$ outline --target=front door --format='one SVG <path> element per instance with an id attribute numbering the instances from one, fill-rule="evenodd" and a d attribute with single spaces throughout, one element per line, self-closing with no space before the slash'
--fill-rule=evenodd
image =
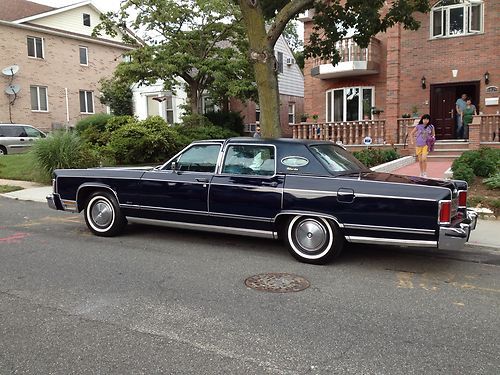
<path id="1" fill-rule="evenodd" d="M 463 94 L 465 94 L 472 99 L 473 103 L 478 109 L 479 97 L 479 82 L 460 82 L 451 84 L 435 84 L 431 85 L 430 96 L 430 113 L 436 132 L 436 136 L 437 140 L 456 139 L 456 131 L 457 115 L 455 107 L 456 100 Z"/>

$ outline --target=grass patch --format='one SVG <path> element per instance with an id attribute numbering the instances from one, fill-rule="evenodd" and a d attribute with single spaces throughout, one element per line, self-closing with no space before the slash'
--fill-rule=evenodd
<path id="1" fill-rule="evenodd" d="M 36 165 L 35 160 L 31 152 L 26 153 L 9 155 L 4 155 L 0 157 L 0 179 L 6 179 L 27 181 L 31 181 L 46 184 L 50 184 L 50 178 L 45 177 Z"/>
<path id="2" fill-rule="evenodd" d="M 4 185 L 0 185 L 0 194 L 7 193 L 19 190 L 22 190 L 23 188 L 18 186 Z"/>

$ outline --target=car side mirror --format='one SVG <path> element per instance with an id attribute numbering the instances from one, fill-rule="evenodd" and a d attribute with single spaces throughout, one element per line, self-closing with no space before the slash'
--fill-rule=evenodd
<path id="1" fill-rule="evenodd" d="M 172 171 L 176 171 L 177 165 L 175 161 L 174 160 L 171 164 L 171 169 Z"/>

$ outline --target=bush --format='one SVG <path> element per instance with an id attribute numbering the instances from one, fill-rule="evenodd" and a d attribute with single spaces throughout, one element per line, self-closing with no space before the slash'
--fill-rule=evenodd
<path id="1" fill-rule="evenodd" d="M 454 179 L 467 181 L 468 184 L 471 184 L 474 180 L 475 176 L 474 174 L 474 170 L 470 167 L 466 165 L 460 163 L 458 167 L 453 167 L 453 177 Z"/>
<path id="2" fill-rule="evenodd" d="M 99 113 L 87 117 L 81 120 L 76 124 L 75 129 L 80 136 L 87 128 L 92 127 L 98 131 L 103 132 L 107 123 L 109 119 L 114 116 L 107 114 L 103 113 Z"/>
<path id="3" fill-rule="evenodd" d="M 499 171 L 500 167 L 500 149 L 482 148 L 480 150 L 468 151 L 463 154 L 453 162 L 452 167 L 453 171 L 466 167 L 472 169 L 475 176 L 488 177 Z"/>
<path id="4" fill-rule="evenodd" d="M 106 147 L 106 155 L 110 156 L 119 164 L 134 164 L 149 163 L 163 161 L 176 152 L 181 147 L 177 132 L 173 129 L 159 116 L 154 116 L 142 121 L 131 121 L 126 123 L 111 133 L 109 141 Z"/>
<path id="5" fill-rule="evenodd" d="M 239 134 L 227 129 L 218 126 L 212 125 L 201 126 L 195 127 L 188 127 L 181 125 L 179 125 L 174 128 L 180 136 L 179 140 L 183 147 L 196 140 L 213 139 L 224 139 L 232 137 L 239 136 Z"/>
<path id="6" fill-rule="evenodd" d="M 388 149 L 382 150 L 369 147 L 361 151 L 353 152 L 353 155 L 367 167 L 371 167 L 385 163 L 399 158 L 398 152 L 394 149 Z"/>
<path id="7" fill-rule="evenodd" d="M 244 122 L 242 117 L 239 113 L 235 112 L 226 112 L 221 111 L 217 112 L 209 112 L 204 115 L 211 123 L 215 125 L 232 131 L 240 135 L 243 135 L 244 129 Z"/>
<path id="8" fill-rule="evenodd" d="M 196 127 L 213 125 L 209 120 L 208 118 L 202 115 L 198 114 L 188 114 L 190 115 L 183 116 L 182 119 L 182 125 L 185 127 Z"/>
<path id="9" fill-rule="evenodd" d="M 32 150 L 37 166 L 46 174 L 50 176 L 55 169 L 70 168 L 85 168 L 99 165 L 99 155 L 97 151 L 91 148 L 83 142 L 77 134 L 71 132 L 59 131 L 46 138 L 38 141 L 34 144 Z"/>
<path id="10" fill-rule="evenodd" d="M 497 172 L 496 174 L 489 178 L 483 180 L 483 183 L 490 189 L 500 189 L 500 172 Z"/>

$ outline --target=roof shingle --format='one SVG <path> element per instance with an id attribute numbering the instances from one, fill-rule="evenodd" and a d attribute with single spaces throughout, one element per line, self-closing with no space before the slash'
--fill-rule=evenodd
<path id="1" fill-rule="evenodd" d="M 7 1 L 0 1 L 0 20 L 9 21 L 13 21 L 21 19 L 27 17 L 51 11 L 57 8 L 51 7 L 25 0 L 9 0 Z"/>

